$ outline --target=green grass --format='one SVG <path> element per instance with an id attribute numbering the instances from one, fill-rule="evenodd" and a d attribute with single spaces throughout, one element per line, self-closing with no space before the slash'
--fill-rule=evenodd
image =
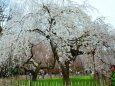
<path id="1" fill-rule="evenodd" d="M 61 78 L 47 78 L 45 79 L 40 79 L 36 81 L 22 80 L 20 82 L 20 86 L 23 86 L 21 85 L 26 86 L 30 86 L 31 83 L 31 86 L 62 86 L 63 79 Z M 71 84 L 70 82 L 71 85 L 69 86 L 100 86 L 98 82 L 99 81 L 95 81 L 89 76 L 70 76 L 70 78 Z"/>
<path id="2" fill-rule="evenodd" d="M 77 79 L 92 79 L 92 77 L 90 76 L 70 76 L 70 79 L 74 79 L 72 78 Z"/>

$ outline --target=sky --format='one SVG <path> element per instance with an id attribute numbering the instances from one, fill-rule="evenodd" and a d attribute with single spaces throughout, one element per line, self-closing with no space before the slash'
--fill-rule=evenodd
<path id="1" fill-rule="evenodd" d="M 106 21 L 107 23 L 111 23 L 114 28 L 115 28 L 115 0 L 87 0 L 87 4 L 88 3 L 98 10 L 98 13 L 92 13 L 92 16 L 95 18 L 101 16 L 107 17 L 106 18 L 107 20 Z M 86 0 L 71 0 L 77 2 L 80 4 L 81 4 Z"/>

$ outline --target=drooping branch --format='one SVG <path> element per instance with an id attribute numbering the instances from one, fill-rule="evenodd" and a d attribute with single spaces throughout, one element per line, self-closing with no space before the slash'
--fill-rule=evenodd
<path id="1" fill-rule="evenodd" d="M 110 64 L 106 62 L 102 59 L 100 59 L 101 62 L 105 64 L 110 66 L 112 64 Z"/>
<path id="2" fill-rule="evenodd" d="M 46 34 L 41 30 L 37 28 L 36 29 L 30 30 L 27 31 L 32 32 L 37 32 L 42 35 L 46 37 Z"/>

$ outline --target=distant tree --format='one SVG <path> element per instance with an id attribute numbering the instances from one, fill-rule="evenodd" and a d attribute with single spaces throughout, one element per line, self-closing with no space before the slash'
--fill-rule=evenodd
<path id="1" fill-rule="evenodd" d="M 40 71 L 41 70 L 45 70 L 43 69 L 50 70 L 51 70 L 53 65 L 55 65 L 53 58 L 52 52 L 49 50 L 47 44 L 43 44 L 41 41 L 41 43 L 34 45 L 31 46 L 31 54 L 32 54 L 30 58 L 25 62 L 24 63 L 22 67 L 23 68 L 29 73 L 31 73 L 32 77 L 32 80 L 36 80 L 37 78 L 37 76 Z"/>

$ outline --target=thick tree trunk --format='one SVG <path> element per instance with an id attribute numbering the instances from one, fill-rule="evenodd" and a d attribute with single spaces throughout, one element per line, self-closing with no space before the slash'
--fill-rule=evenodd
<path id="1" fill-rule="evenodd" d="M 37 73 L 33 72 L 35 73 L 32 73 L 32 80 L 35 81 L 37 80 Z"/>
<path id="2" fill-rule="evenodd" d="M 66 61 L 65 65 L 61 65 L 62 72 L 63 80 L 63 86 L 68 86 L 70 84 L 69 71 L 69 63 L 67 62 Z"/>

